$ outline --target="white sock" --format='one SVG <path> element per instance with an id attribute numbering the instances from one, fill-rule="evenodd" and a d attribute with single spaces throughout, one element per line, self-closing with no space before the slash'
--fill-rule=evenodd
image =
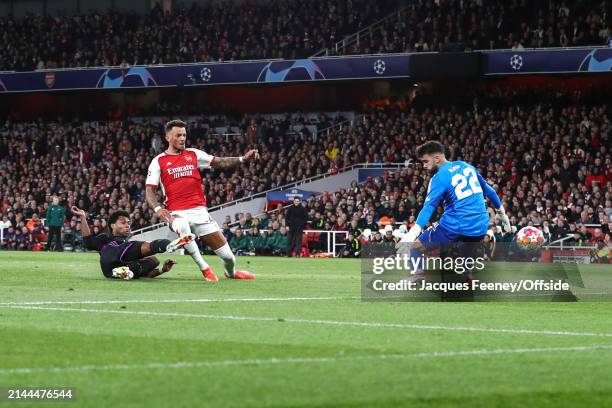
<path id="1" fill-rule="evenodd" d="M 183 247 L 189 254 L 193 259 L 200 269 L 200 270 L 204 270 L 208 268 L 209 266 L 200 253 L 199 249 L 196 242 L 192 241 Z"/>
<path id="2" fill-rule="evenodd" d="M 214 251 L 221 259 L 224 264 L 224 270 L 230 277 L 234 277 L 235 257 L 228 244 L 226 244 Z"/>
<path id="3" fill-rule="evenodd" d="M 199 251 L 196 241 L 192 241 L 182 247 L 190 254 L 190 255 L 201 270 L 206 270 L 209 266 L 203 258 Z M 191 233 L 191 229 L 187 220 L 181 217 L 176 217 L 172 223 L 172 230 L 182 235 L 185 234 Z"/>

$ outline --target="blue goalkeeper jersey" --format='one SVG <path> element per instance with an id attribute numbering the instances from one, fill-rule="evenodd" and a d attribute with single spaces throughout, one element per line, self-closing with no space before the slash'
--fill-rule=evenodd
<path id="1" fill-rule="evenodd" d="M 457 234 L 467 236 L 476 236 L 485 235 L 488 228 L 489 216 L 486 208 L 485 197 L 489 198 L 495 208 L 501 207 L 501 202 L 495 191 L 478 172 L 474 166 L 461 161 L 445 162 L 430 180 L 427 194 L 424 205 L 417 218 L 416 223 L 423 229 L 442 200 L 444 200 L 444 212 L 439 223 L 446 229 Z"/>

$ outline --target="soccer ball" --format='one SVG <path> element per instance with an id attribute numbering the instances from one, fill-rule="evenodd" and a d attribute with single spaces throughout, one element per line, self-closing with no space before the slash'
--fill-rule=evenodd
<path id="1" fill-rule="evenodd" d="M 542 232 L 538 228 L 530 226 L 527 226 L 518 231 L 516 235 L 516 241 L 517 247 L 523 251 L 527 252 L 531 252 L 537 250 L 544 242 L 544 237 Z"/>

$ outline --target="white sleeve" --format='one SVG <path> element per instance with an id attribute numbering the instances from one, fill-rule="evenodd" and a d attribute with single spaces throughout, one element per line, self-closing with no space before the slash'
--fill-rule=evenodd
<path id="1" fill-rule="evenodd" d="M 158 158 L 156 156 L 152 161 L 149 167 L 145 184 L 148 186 L 153 186 L 157 187 L 160 181 L 161 171 L 159 164 Z"/>
<path id="2" fill-rule="evenodd" d="M 196 153 L 198 168 L 201 169 L 210 169 L 215 158 L 215 157 L 201 150 L 197 149 L 191 149 Z"/>

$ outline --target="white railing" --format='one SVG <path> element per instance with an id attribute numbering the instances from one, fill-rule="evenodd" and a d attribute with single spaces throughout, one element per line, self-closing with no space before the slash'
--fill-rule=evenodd
<path id="1" fill-rule="evenodd" d="M 554 241 L 544 245 L 543 247 L 546 249 L 574 250 L 589 250 L 597 247 L 593 245 L 585 245 L 581 246 L 573 245 L 565 245 L 565 242 L 573 238 L 573 234 L 570 234 L 565 237 Z"/>
<path id="2" fill-rule="evenodd" d="M 388 15 L 353 34 L 335 43 L 332 48 L 334 49 L 336 54 L 338 54 L 339 50 L 343 50 L 347 47 L 355 43 L 359 44 L 362 37 L 370 34 L 384 25 L 385 23 L 394 18 L 401 19 L 401 14 L 406 8 L 401 8 L 396 10 Z M 330 48 L 325 48 L 312 55 L 310 58 L 314 58 L 329 55 Z"/>
<path id="3" fill-rule="evenodd" d="M 266 214 L 270 215 L 281 211 L 293 206 L 295 204 L 286 204 L 288 205 L 284 205 L 281 209 L 277 208 L 269 211 L 265 211 L 259 214 L 253 216 L 252 218 L 258 218 L 263 215 Z M 229 224 L 230 229 L 232 229 L 240 224 L 240 221 L 234 221 Z"/>
<path id="4" fill-rule="evenodd" d="M 326 244 L 326 251 L 324 252 L 331 253 L 336 258 L 337 248 L 339 246 L 344 246 L 344 241 L 339 240 L 338 237 L 343 236 L 344 240 L 349 236 L 347 231 L 320 230 L 303 230 L 302 238 L 304 234 L 326 234 L 327 236 L 325 240 Z M 261 229 L 260 232 L 270 232 L 270 229 Z M 338 241 L 342 241 L 339 244 Z"/>
<path id="5" fill-rule="evenodd" d="M 478 49 L 473 51 L 477 52 L 481 52 L 488 53 L 495 52 L 512 51 L 516 52 L 531 51 L 560 51 L 582 49 L 588 48 L 591 49 L 607 49 L 611 47 L 604 45 L 586 45 L 584 46 L 558 47 L 543 47 L 539 48 L 535 47 L 524 48 L 520 50 L 516 49 L 509 48 L 501 49 Z"/>
<path id="6" fill-rule="evenodd" d="M 153 224 L 149 226 L 139 229 L 134 230 L 131 232 L 131 236 L 137 235 L 151 231 L 161 228 L 167 225 L 169 225 L 165 222 L 160 222 L 162 223 Z"/>

